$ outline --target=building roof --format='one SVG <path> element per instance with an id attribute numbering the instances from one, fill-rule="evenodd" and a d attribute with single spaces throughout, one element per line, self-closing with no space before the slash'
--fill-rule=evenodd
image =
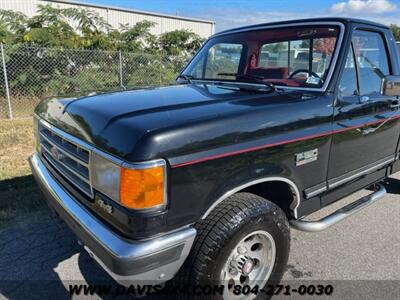
<path id="1" fill-rule="evenodd" d="M 195 22 L 200 23 L 215 24 L 216 22 L 214 21 L 202 19 L 193 18 L 159 13 L 145 11 L 139 10 L 120 7 L 102 5 L 84 2 L 65 0 L 42 0 L 49 2 L 67 4 L 78 5 L 96 8 L 110 9 L 124 12 L 135 13 L 139 14 L 159 17 L 170 18 L 180 20 Z"/>
<path id="2" fill-rule="evenodd" d="M 279 25 L 289 25 L 295 23 L 301 23 L 316 22 L 314 23 L 323 22 L 336 22 L 345 24 L 352 23 L 358 23 L 376 26 L 385 28 L 389 28 L 388 26 L 378 23 L 366 20 L 353 18 L 337 17 L 325 17 L 321 18 L 316 18 L 300 19 L 276 22 L 259 24 L 246 26 L 227 30 L 216 33 L 215 36 L 222 34 L 225 34 L 237 31 L 246 31 L 255 30 L 263 27 Z"/>

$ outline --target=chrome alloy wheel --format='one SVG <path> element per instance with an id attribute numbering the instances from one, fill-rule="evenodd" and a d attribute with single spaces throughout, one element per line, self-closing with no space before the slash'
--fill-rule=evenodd
<path id="1" fill-rule="evenodd" d="M 274 240 L 268 232 L 260 230 L 250 233 L 237 244 L 230 253 L 227 261 L 222 269 L 220 277 L 221 282 L 224 286 L 224 299 L 251 299 L 256 297 L 257 295 L 253 293 L 243 294 L 237 295 L 233 294 L 234 286 L 239 285 L 243 287 L 248 285 L 251 289 L 258 286 L 259 290 L 263 288 L 270 276 L 275 262 L 276 254 L 276 248 Z"/>

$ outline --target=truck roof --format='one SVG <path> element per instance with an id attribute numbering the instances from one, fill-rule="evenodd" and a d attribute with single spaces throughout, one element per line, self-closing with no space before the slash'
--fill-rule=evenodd
<path id="1" fill-rule="evenodd" d="M 299 19 L 284 21 L 265 23 L 240 27 L 227 30 L 216 33 L 214 36 L 217 36 L 221 34 L 225 34 L 238 31 L 249 31 L 261 28 L 262 27 L 278 25 L 289 25 L 295 23 L 301 23 L 316 22 L 314 23 L 323 22 L 337 22 L 345 24 L 354 23 L 360 23 L 379 27 L 388 29 L 389 27 L 383 24 L 378 23 L 362 19 L 353 18 L 339 17 L 326 17 L 322 18 L 315 18 Z"/>

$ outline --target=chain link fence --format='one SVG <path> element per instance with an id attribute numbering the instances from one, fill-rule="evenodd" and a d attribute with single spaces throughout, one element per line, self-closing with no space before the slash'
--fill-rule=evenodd
<path id="1" fill-rule="evenodd" d="M 142 53 L 119 52 L 95 50 L 56 49 L 52 48 L 30 47 L 23 45 L 1 45 L 1 62 L 2 68 L 0 74 L 0 119 L 27 117 L 31 115 L 36 104 L 45 97 L 58 96 L 70 96 L 84 92 L 161 85 L 172 82 L 188 60 L 188 56 L 175 57 Z"/>

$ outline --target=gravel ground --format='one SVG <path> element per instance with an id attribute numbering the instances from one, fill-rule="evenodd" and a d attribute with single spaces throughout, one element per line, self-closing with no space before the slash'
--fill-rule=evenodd
<path id="1" fill-rule="evenodd" d="M 294 286 L 301 284 L 333 284 L 335 293 L 327 299 L 344 299 L 348 298 L 363 299 L 394 299 L 400 295 L 400 175 L 391 178 L 387 187 L 388 193 L 383 199 L 354 216 L 320 233 L 308 233 L 292 230 L 291 252 L 287 270 L 284 277 L 284 283 Z M 44 223 L 32 224 L 21 227 L 0 230 L 0 298 L 16 299 L 29 298 L 43 299 L 51 295 L 53 299 L 68 299 L 68 285 L 75 283 L 92 283 L 111 279 L 76 242 L 72 234 L 66 226 L 53 218 Z M 362 190 L 338 203 L 351 202 L 368 192 Z M 336 204 L 328 208 L 332 211 L 340 205 Z M 96 295 L 90 298 L 113 298 Z"/>

